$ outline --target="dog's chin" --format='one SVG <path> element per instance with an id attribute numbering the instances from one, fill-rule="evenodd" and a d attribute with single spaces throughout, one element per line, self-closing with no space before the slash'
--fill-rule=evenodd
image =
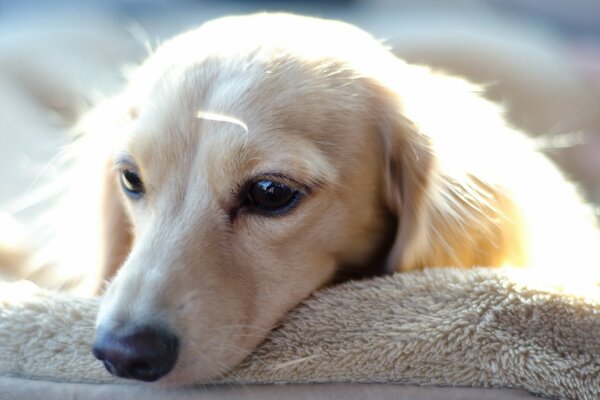
<path id="1" fill-rule="evenodd" d="M 152 383 L 152 385 L 169 388 L 202 384 L 209 384 L 216 383 L 229 375 L 258 345 L 263 340 L 258 340 L 257 343 L 232 343 L 224 344 L 210 348 L 205 351 L 187 351 L 183 349 L 173 370 L 165 376 L 158 380 Z M 224 351 L 216 351 L 216 347 L 222 347 Z M 198 346 L 206 348 L 210 346 Z"/>
<path id="2" fill-rule="evenodd" d="M 245 357 L 244 356 L 228 365 L 229 363 L 224 364 L 214 361 L 208 361 L 193 365 L 188 364 L 184 359 L 182 363 L 176 365 L 174 370 L 164 377 L 152 383 L 153 386 L 168 388 L 182 387 L 186 386 L 217 383 L 229 374 L 234 367 L 242 362 Z"/>
<path id="3" fill-rule="evenodd" d="M 176 369 L 172 371 L 166 376 L 156 381 L 149 383 L 149 385 L 159 388 L 173 388 L 214 383 L 227 374 L 228 370 L 225 370 L 219 373 L 214 371 L 214 368 L 207 367 L 203 368 L 186 368 L 184 367 L 180 368 L 176 367 Z"/>

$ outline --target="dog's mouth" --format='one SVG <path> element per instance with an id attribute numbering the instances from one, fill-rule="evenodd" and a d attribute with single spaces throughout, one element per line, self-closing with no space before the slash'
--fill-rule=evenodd
<path id="1" fill-rule="evenodd" d="M 163 327 L 147 325 L 131 328 L 114 330 L 110 331 L 99 329 L 93 346 L 93 355 L 102 362 L 109 373 L 120 378 L 133 379 L 146 382 L 151 382 L 159 380 L 171 372 L 175 366 L 179 355 L 179 339 L 169 330 Z"/>

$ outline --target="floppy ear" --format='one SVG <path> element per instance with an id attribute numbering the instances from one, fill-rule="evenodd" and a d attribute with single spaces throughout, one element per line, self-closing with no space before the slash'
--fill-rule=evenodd
<path id="1" fill-rule="evenodd" d="M 113 277 L 128 255 L 133 242 L 133 234 L 131 220 L 125 206 L 118 179 L 118 173 L 113 167 L 113 152 L 126 133 L 129 125 L 128 102 L 124 95 L 118 95 L 99 104 L 82 118 L 78 126 L 79 132 L 86 132 L 81 137 L 78 151 L 80 160 L 75 164 L 80 175 L 79 181 L 86 182 L 86 188 L 80 188 L 82 202 L 91 204 L 89 211 L 93 216 L 85 215 L 81 218 L 94 221 L 91 236 L 96 239 L 95 246 L 97 265 L 94 275 L 96 280 L 96 292 L 102 289 L 102 283 Z"/>
<path id="2" fill-rule="evenodd" d="M 422 133 L 418 129 L 410 120 L 403 116 L 399 95 L 389 88 L 380 89 L 378 98 L 379 120 L 379 131 L 382 136 L 384 147 L 383 171 L 384 199 L 391 212 L 397 219 L 396 235 L 386 260 L 385 272 L 390 273 L 401 270 L 412 269 L 416 267 L 417 250 L 418 244 L 426 226 L 430 197 L 430 192 L 434 183 L 433 175 L 435 162 L 430 139 Z"/>
<path id="3" fill-rule="evenodd" d="M 101 241 L 100 258 L 101 277 L 104 281 L 112 278 L 128 256 L 132 245 L 133 237 L 131 221 L 123 202 L 123 197 L 118 182 L 118 172 L 113 169 L 112 157 L 106 162 L 103 180 L 103 191 L 101 195 L 100 212 L 100 237 Z"/>
<path id="4" fill-rule="evenodd" d="M 463 157 L 468 157 L 468 144 L 455 148 L 437 147 L 437 139 L 443 135 L 457 135 L 456 140 L 465 140 L 457 136 L 469 132 L 473 135 L 473 126 L 460 121 L 472 117 L 465 113 L 465 105 L 483 112 L 483 116 L 491 121 L 488 129 L 496 129 L 496 124 L 501 124 L 496 107 L 490 107 L 474 93 L 472 87 L 454 79 L 441 79 L 430 82 L 424 81 L 423 91 L 435 84 L 439 93 L 444 94 L 444 101 L 427 104 L 408 79 L 413 76 L 405 71 L 408 78 L 400 83 L 390 80 L 390 84 L 380 84 L 376 93 L 378 126 L 385 146 L 383 174 L 384 198 L 390 211 L 397 219 L 397 231 L 386 261 L 385 272 L 403 271 L 428 267 L 444 266 L 523 265 L 525 261 L 524 232 L 521 211 L 508 192 L 500 185 L 487 180 L 486 174 L 478 174 L 477 165 L 470 165 L 468 172 L 460 167 Z M 415 114 L 421 118 L 434 119 L 442 106 L 444 115 L 438 116 L 446 123 L 428 125 L 429 132 L 424 132 L 403 113 L 403 101 L 412 107 L 426 107 L 432 115 L 425 115 L 420 111 Z M 405 99 L 392 88 L 396 87 L 409 93 Z M 431 138 L 436 137 L 436 146 Z M 415 105 L 408 101 L 419 101 Z"/>

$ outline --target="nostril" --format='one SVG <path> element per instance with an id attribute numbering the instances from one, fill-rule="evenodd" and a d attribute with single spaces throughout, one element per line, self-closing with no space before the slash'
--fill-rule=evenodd
<path id="1" fill-rule="evenodd" d="M 127 335 L 113 332 L 99 331 L 92 350 L 93 354 L 101 361 L 109 372 L 116 376 L 146 381 L 154 381 L 168 374 L 174 368 L 178 355 L 178 338 L 166 329 L 153 326 L 144 326 L 128 331 Z"/>
<path id="2" fill-rule="evenodd" d="M 131 364 L 130 368 L 132 372 L 133 375 L 137 375 L 148 374 L 152 369 L 152 368 L 149 363 L 143 361 L 139 361 Z"/>

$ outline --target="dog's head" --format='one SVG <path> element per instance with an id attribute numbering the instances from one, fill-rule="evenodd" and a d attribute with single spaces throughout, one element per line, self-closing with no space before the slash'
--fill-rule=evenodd
<path id="1" fill-rule="evenodd" d="M 364 32 L 342 23 L 284 15 L 260 15 L 220 19 L 168 42 L 143 65 L 119 99 L 119 123 L 109 169 L 106 241 L 111 243 L 108 260 L 124 263 L 106 292 L 99 315 L 95 353 L 115 375 L 151 381 L 162 378 L 166 383 L 192 383 L 216 377 L 245 358 L 288 310 L 337 276 L 380 273 L 394 268 L 408 254 L 411 241 L 418 232 L 418 218 L 432 162 L 427 140 L 403 117 L 397 90 L 405 65 Z"/>

